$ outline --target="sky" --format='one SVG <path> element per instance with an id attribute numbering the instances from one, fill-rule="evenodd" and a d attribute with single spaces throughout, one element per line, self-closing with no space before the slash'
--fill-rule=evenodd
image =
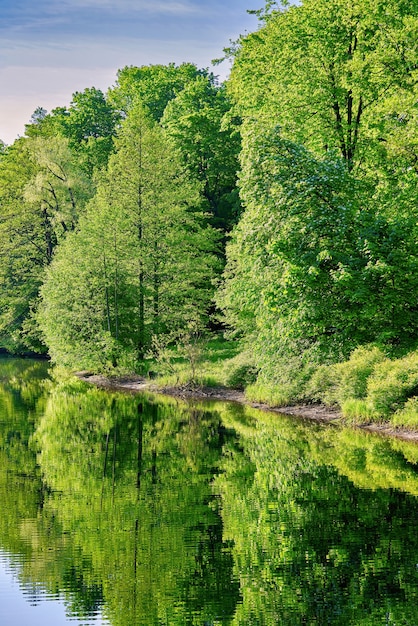
<path id="1" fill-rule="evenodd" d="M 229 71 L 229 60 L 212 68 L 211 61 L 222 56 L 224 47 L 240 35 L 258 29 L 257 16 L 247 14 L 247 9 L 258 9 L 264 6 L 264 0 L 0 0 L 0 139 L 10 145 L 18 135 L 24 135 L 24 126 L 38 106 L 50 111 L 56 107 L 69 105 L 73 93 L 93 86 L 106 92 L 116 81 L 117 70 L 130 65 L 140 65 L 192 62 L 200 68 L 208 67 L 224 81 Z"/>

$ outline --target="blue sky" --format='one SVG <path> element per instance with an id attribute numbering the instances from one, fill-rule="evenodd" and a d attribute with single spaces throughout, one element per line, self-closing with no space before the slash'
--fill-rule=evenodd
<path id="1" fill-rule="evenodd" d="M 250 32 L 258 28 L 257 17 L 247 14 L 247 9 L 257 9 L 264 6 L 264 0 L 149 0 L 0 0 L 0 138 L 8 144 L 24 132 L 24 126 L 37 106 L 48 109 L 69 104 L 72 93 L 93 86 L 105 90 L 115 82 L 117 70 L 125 66 L 188 61 L 193 62 L 199 67 L 210 67 L 211 60 L 222 55 L 223 48 L 241 33 Z M 213 69 L 223 80 L 229 72 L 229 62 Z"/>

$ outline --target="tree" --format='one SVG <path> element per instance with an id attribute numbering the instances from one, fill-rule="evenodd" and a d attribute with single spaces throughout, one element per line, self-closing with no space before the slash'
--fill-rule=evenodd
<path id="1" fill-rule="evenodd" d="M 56 246 L 75 225 L 79 215 L 91 193 L 91 187 L 68 144 L 68 140 L 61 137 L 47 138 L 39 136 L 17 140 L 0 159 L 0 178 L 1 182 L 0 199 L 1 207 L 0 230 L 1 253 L 0 262 L 0 273 L 2 284 L 2 292 L 0 298 L 0 327 L 2 334 L 1 344 L 12 351 L 32 350 L 44 352 L 45 347 L 40 340 L 33 319 L 33 313 L 37 305 L 37 294 L 43 278 L 44 268 L 51 262 Z"/>
<path id="2" fill-rule="evenodd" d="M 270 2 L 263 16 L 264 25 L 256 32 L 242 38 L 237 50 L 229 84 L 229 89 L 237 103 L 239 111 L 248 121 L 252 118 L 270 120 L 273 126 L 279 125 L 284 136 L 306 146 L 320 155 L 328 149 L 337 149 L 350 170 L 382 147 L 381 142 L 394 132 L 393 117 L 405 113 L 405 104 L 411 112 L 410 94 L 416 88 L 418 15 L 418 6 L 416 2 L 388 0 L 379 0 L 372 3 L 367 0 L 304 0 L 300 5 L 269 11 Z M 397 101 L 395 109 L 393 99 L 396 94 Z"/>
<path id="3" fill-rule="evenodd" d="M 356 345 L 375 341 L 403 347 L 410 345 L 417 333 L 416 306 L 410 296 L 417 288 L 416 270 L 418 263 L 415 252 L 416 221 L 413 212 L 390 220 L 375 201 L 368 185 L 351 175 L 343 160 L 329 152 L 325 159 L 317 159 L 303 147 L 282 138 L 277 130 L 269 131 L 262 127 L 245 137 L 242 159 L 241 196 L 246 209 L 228 245 L 224 287 L 217 299 L 230 325 L 250 342 L 264 378 L 283 383 L 281 376 L 287 371 L 287 382 L 294 386 L 300 383 L 296 374 L 304 365 L 345 358 Z"/>
<path id="4" fill-rule="evenodd" d="M 40 207 L 46 227 L 49 231 L 47 251 L 47 262 L 51 261 L 54 244 L 60 239 L 60 235 L 74 229 L 82 209 L 87 200 L 92 195 L 92 187 L 67 139 L 58 136 L 51 138 L 36 137 L 29 140 L 27 144 L 38 170 L 37 174 L 25 187 L 24 196 L 29 205 Z"/>
<path id="5" fill-rule="evenodd" d="M 113 150 L 113 139 L 120 121 L 120 116 L 105 97 L 101 90 L 92 87 L 73 94 L 72 100 L 65 119 L 64 132 L 70 143 L 79 154 L 82 159 L 85 168 L 91 175 L 94 169 L 100 169 L 106 166 L 109 156 Z"/>
<path id="6" fill-rule="evenodd" d="M 154 335 L 177 331 L 188 321 L 203 319 L 212 295 L 210 281 L 217 262 L 214 255 L 215 235 L 201 211 L 199 189 L 190 180 L 181 165 L 178 155 L 161 130 L 141 108 L 134 108 L 124 123 L 116 143 L 116 153 L 111 156 L 107 174 L 102 177 L 98 190 L 76 232 L 67 238 L 57 253 L 42 290 L 43 306 L 38 318 L 53 359 L 58 362 L 102 366 L 109 362 L 116 366 L 123 352 L 142 361 Z"/>
<path id="7" fill-rule="evenodd" d="M 43 109 L 38 107 L 32 116 L 30 124 L 26 125 L 26 135 L 30 137 L 62 137 L 68 139 L 70 147 L 78 156 L 80 163 L 90 177 L 95 169 L 101 169 L 106 166 L 109 155 L 113 149 L 113 138 L 120 120 L 120 116 L 106 99 L 102 91 L 94 87 L 90 87 L 81 92 L 74 92 L 69 107 L 58 107 L 49 114 Z"/>
<path id="8" fill-rule="evenodd" d="M 36 166 L 27 145 L 27 140 L 20 139 L 7 149 L 0 159 L 0 205 L 1 209 L 0 224 L 0 282 L 2 286 L 0 296 L 0 346 L 14 352 L 28 349 L 26 333 L 23 326 L 41 283 L 46 251 L 45 231 L 42 227 L 42 220 L 37 211 L 33 212 L 28 209 L 24 195 L 25 187 L 36 174 Z M 33 344 L 29 339 L 29 345 Z"/>
<path id="9" fill-rule="evenodd" d="M 240 210 L 239 198 L 236 185 L 240 139 L 238 127 L 232 124 L 228 126 L 225 119 L 230 109 L 230 103 L 224 88 L 216 86 L 209 76 L 199 76 L 194 80 L 189 82 L 177 96 L 167 104 L 161 123 L 176 145 L 192 177 L 203 183 L 203 192 L 208 204 L 208 209 L 213 216 L 212 221 L 213 225 L 227 232 L 237 220 Z"/>
<path id="10" fill-rule="evenodd" d="M 194 80 L 199 76 L 207 76 L 212 82 L 214 77 L 205 70 L 198 70 L 193 63 L 183 63 L 177 67 L 173 62 L 167 65 L 127 66 L 118 71 L 116 85 L 109 90 L 108 99 L 114 108 L 126 116 L 132 107 L 139 104 L 147 108 L 152 117 L 156 121 L 160 121 L 168 102 L 174 98 L 190 82 Z"/>
<path id="11" fill-rule="evenodd" d="M 259 14 L 263 25 L 258 31 L 242 38 L 233 52 L 235 59 L 228 86 L 235 112 L 243 117 L 240 192 L 244 213 L 227 250 L 226 281 L 219 300 L 232 327 L 247 338 L 261 368 L 261 377 L 293 390 L 284 396 L 303 396 L 304 382 L 315 364 L 343 359 L 359 344 L 378 341 L 391 350 L 408 348 L 417 339 L 416 306 L 409 294 L 416 290 L 417 187 L 416 183 L 417 127 L 416 120 L 418 3 L 381 0 L 372 4 L 367 0 L 304 0 L 298 5 L 281 8 L 271 1 Z"/>

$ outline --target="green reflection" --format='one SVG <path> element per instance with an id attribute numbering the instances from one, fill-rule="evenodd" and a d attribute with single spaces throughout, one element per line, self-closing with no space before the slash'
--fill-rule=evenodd
<path id="1" fill-rule="evenodd" d="M 232 623 L 237 625 L 306 624 L 374 625 L 379 624 L 418 624 L 417 589 L 418 539 L 416 535 L 417 501 L 410 494 L 417 494 L 418 482 L 415 447 L 355 431 L 309 424 L 298 420 L 241 408 L 226 409 L 223 414 L 224 421 L 240 435 L 240 448 L 230 449 L 223 462 L 224 472 L 216 478 L 215 487 L 222 495 L 225 538 L 234 543 L 235 574 L 239 579 L 243 598 Z"/>
<path id="2" fill-rule="evenodd" d="M 10 360 L 0 365 L 0 495 L 3 501 L 0 522 L 0 549 L 11 556 L 22 584 L 41 586 L 50 597 L 65 597 L 68 616 L 86 618 L 102 610 L 113 626 L 152 625 L 208 625 L 339 624 L 343 625 L 418 624 L 418 540 L 416 536 L 418 481 L 417 446 L 352 430 L 313 424 L 232 404 L 187 404 L 171 399 L 108 393 L 72 380 L 49 382 L 45 364 Z"/>
<path id="3" fill-rule="evenodd" d="M 151 398 L 108 393 L 92 388 L 85 389 L 79 382 L 57 387 L 50 395 L 46 409 L 36 431 L 36 440 L 40 450 L 38 459 L 46 482 L 52 491 L 45 508 L 49 517 L 59 519 L 64 531 L 81 554 L 90 556 L 93 573 L 99 573 L 106 605 L 106 614 L 113 625 L 152 624 L 200 624 L 217 620 L 226 625 L 233 615 L 238 597 L 238 585 L 232 581 L 232 559 L 230 550 L 222 539 L 222 523 L 210 484 L 226 435 L 218 414 L 170 401 L 156 404 Z M 87 570 L 84 583 L 91 587 L 97 583 Z"/>

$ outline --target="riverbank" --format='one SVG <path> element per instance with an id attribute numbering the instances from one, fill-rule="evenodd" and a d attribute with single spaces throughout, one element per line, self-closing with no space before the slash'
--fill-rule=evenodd
<path id="1" fill-rule="evenodd" d="M 78 372 L 76 376 L 85 382 L 102 388 L 133 393 L 147 392 L 181 398 L 185 400 L 199 400 L 235 402 L 253 407 L 261 410 L 296 416 L 303 418 L 325 423 L 333 423 L 348 424 L 348 421 L 343 418 L 341 412 L 336 408 L 320 404 L 299 404 L 294 406 L 272 407 L 267 404 L 249 401 L 243 391 L 224 387 L 210 387 L 186 385 L 182 386 L 159 387 L 156 383 L 140 376 L 116 377 L 93 374 L 86 372 Z M 353 424 L 352 427 L 404 440 L 418 442 L 418 431 L 394 426 L 386 423 L 365 423 L 361 424 Z"/>

